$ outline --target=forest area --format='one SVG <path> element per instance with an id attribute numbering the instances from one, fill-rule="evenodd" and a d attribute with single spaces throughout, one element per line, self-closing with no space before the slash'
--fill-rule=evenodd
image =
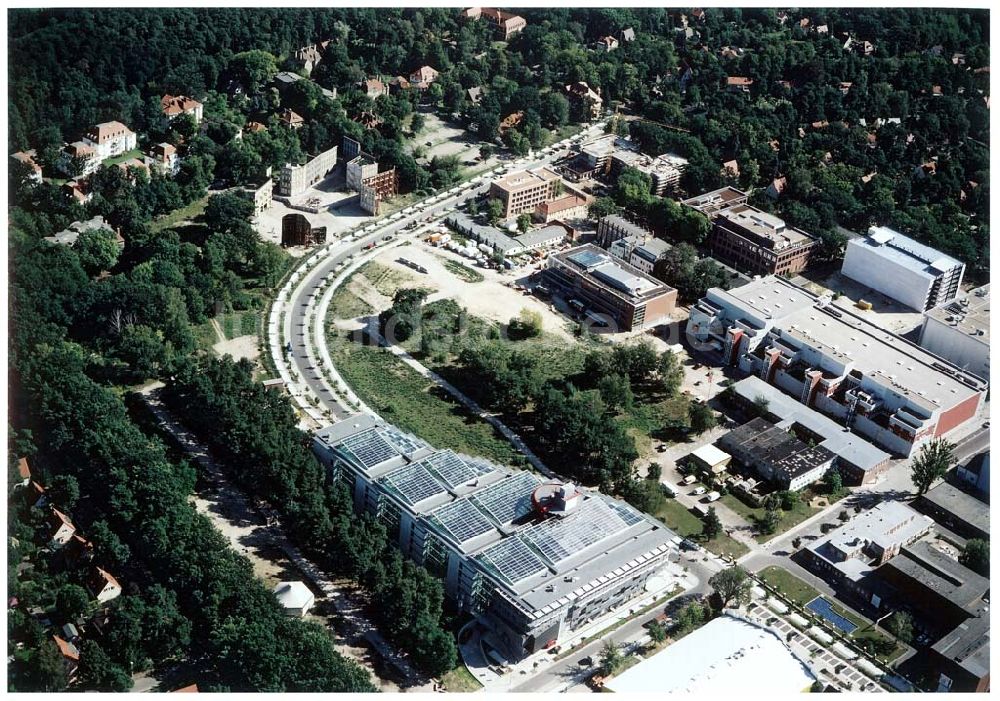
<path id="1" fill-rule="evenodd" d="M 262 309 L 290 263 L 279 247 L 261 241 L 251 224 L 252 204 L 234 194 L 207 195 L 212 183 L 253 184 L 266 172 L 352 138 L 400 174 L 402 189 L 424 195 L 455 181 L 457 165 L 444 159 L 421 164 L 409 147 L 427 110 L 460 124 L 494 147 L 521 154 L 544 143 L 549 132 L 585 118 L 564 96 L 564 85 L 584 80 L 632 121 L 617 122 L 650 155 L 672 150 L 691 161 L 680 187 L 692 196 L 727 183 L 754 190 L 753 202 L 822 237 L 832 258 L 844 243 L 838 226 L 861 232 L 873 223 L 890 225 L 967 262 L 971 280 L 984 279 L 989 267 L 989 13 L 930 9 L 789 10 L 783 23 L 774 10 L 707 10 L 700 21 L 663 9 L 523 9 L 528 28 L 503 43 L 483 23 L 461 21 L 455 8 L 185 9 L 142 10 L 34 9 L 9 12 L 9 151 L 33 149 L 45 178 L 36 183 L 19 161 L 9 166 L 10 360 L 8 591 L 17 602 L 8 614 L 10 691 L 57 691 L 69 682 L 51 631 L 67 623 L 99 619 L 101 633 L 83 643 L 75 690 L 126 690 L 134 673 L 194 659 L 203 673 L 201 690 L 372 691 L 367 671 L 335 652 L 328 630 L 285 617 L 248 565 L 189 503 L 197 474 L 129 411 L 129 393 L 150 379 L 168 382 L 168 400 L 217 430 L 213 444 L 247 490 L 271 501 L 294 526 L 296 541 L 385 606 L 376 615 L 386 634 L 432 676 L 455 666 L 454 621 L 435 575 L 400 558 L 380 524 L 355 517 L 343 488 L 329 482 L 306 445 L 287 398 L 262 392 L 247 365 L 209 358 L 197 349 L 193 327 L 222 311 Z M 673 393 L 674 367 L 646 353 L 589 360 L 607 376 L 599 387 L 543 382 L 530 362 L 483 348 L 461 357 L 463 368 L 502 395 L 483 397 L 485 404 L 516 416 L 529 399 L 546 407 L 542 433 L 569 427 L 584 436 L 597 416 L 611 416 L 642 386 Z M 121 121 L 140 134 L 140 145 L 171 142 L 184 157 L 175 177 L 104 167 L 90 177 L 90 202 L 67 196 L 53 170 L 63 144 L 108 119 Z M 581 457 L 581 478 L 634 493 L 625 431 L 617 426 L 597 444 L 551 442 L 542 448 Z M 708 228 L 668 199 L 649 197 L 626 178 L 613 193 L 614 202 L 668 238 L 698 244 Z M 427 64 L 441 73 L 426 91 L 368 97 L 360 85 L 369 76 L 406 76 Z M 279 70 L 301 70 L 292 58 L 296 48 L 329 39 L 327 54 L 309 77 L 280 93 L 272 84 Z M 53 510 L 68 517 L 93 547 L 79 558 L 49 549 Z M 113 573 L 125 584 L 123 595 L 96 611 L 84 585 L 94 566 Z M 183 118 L 167 124 L 159 101 L 163 94 L 192 95 L 206 106 L 202 128 Z M 689 274 L 694 254 L 683 248 L 667 264 L 689 299 L 714 279 L 709 269 Z M 102 215 L 109 227 L 83 235 L 72 249 L 42 240 L 72 223 Z M 159 230 L 156 218 L 205 200 L 205 211 L 196 221 Z M 593 50 L 595 39 L 633 27 L 636 38 L 607 53 Z M 288 105 L 306 119 L 301 130 L 283 128 L 276 113 Z M 748 93 L 727 91 L 727 75 L 752 78 Z M 525 118 L 499 138 L 496 124 L 518 110 Z M 773 203 L 762 191 L 782 175 L 788 186 Z M 366 130 L 356 118 L 374 112 L 382 124 Z M 18 458 L 31 461 L 29 485 L 18 473 Z M 721 173 L 722 162 L 739 163 L 739 175 Z M 484 92 L 476 105 L 466 91 L 477 86 Z"/>

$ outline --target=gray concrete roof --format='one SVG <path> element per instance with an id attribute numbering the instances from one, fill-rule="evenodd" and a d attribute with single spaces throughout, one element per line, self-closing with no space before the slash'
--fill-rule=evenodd
<path id="1" fill-rule="evenodd" d="M 943 482 L 924 494 L 922 499 L 934 506 L 953 515 L 974 528 L 989 535 L 990 530 L 990 520 L 989 505 L 966 493 L 949 483 Z"/>

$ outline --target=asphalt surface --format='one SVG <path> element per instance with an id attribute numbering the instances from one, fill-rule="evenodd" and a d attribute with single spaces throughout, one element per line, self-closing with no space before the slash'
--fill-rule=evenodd
<path id="1" fill-rule="evenodd" d="M 471 181 L 452 188 L 444 198 L 433 204 L 426 204 L 428 200 L 416 203 L 398 213 L 368 225 L 377 227 L 353 241 L 344 239 L 336 243 L 323 260 L 299 281 L 286 302 L 284 328 L 279 330 L 283 346 L 290 338 L 292 349 L 289 359 L 300 379 L 298 384 L 307 386 L 313 395 L 318 396 L 323 409 L 328 410 L 338 421 L 355 413 L 332 393 L 307 353 L 311 329 L 307 319 L 311 316 L 310 301 L 325 280 L 346 260 L 372 244 L 379 245 L 389 236 L 406 237 L 405 227 L 443 216 L 445 212 L 487 192 L 491 181 L 501 174 L 488 172 L 477 182 Z M 562 146 L 541 158 L 517 160 L 505 165 L 504 170 L 508 172 L 531 169 L 550 164 L 565 154 L 566 147 Z M 588 131 L 588 138 L 596 134 Z"/>

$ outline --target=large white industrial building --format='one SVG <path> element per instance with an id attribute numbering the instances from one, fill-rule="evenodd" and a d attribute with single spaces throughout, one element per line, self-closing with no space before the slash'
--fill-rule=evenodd
<path id="1" fill-rule="evenodd" d="M 314 435 L 313 450 L 335 479 L 346 481 L 352 491 L 356 510 L 376 514 L 396 540 L 402 553 L 444 579 L 445 591 L 459 609 L 476 615 L 507 660 L 515 661 L 564 639 L 574 630 L 644 593 L 647 581 L 669 561 L 674 534 L 658 522 L 621 501 L 567 484 L 546 483 L 532 473 L 513 471 L 486 460 L 435 449 L 422 440 L 363 413 L 321 430 Z"/>
<path id="2" fill-rule="evenodd" d="M 940 306 L 925 312 L 919 342 L 922 347 L 985 379 L 989 379 L 989 358 L 990 354 L 989 315 L 990 300 L 989 285 L 985 285 Z"/>
<path id="3" fill-rule="evenodd" d="M 838 420 L 890 452 L 906 456 L 930 438 L 946 436 L 976 416 L 986 394 L 988 382 L 832 303 L 778 276 L 768 276 L 729 291 L 713 288 L 691 309 L 687 327 L 688 339 L 695 347 L 717 355 L 723 365 L 734 365 L 776 387 L 800 402 Z"/>
<path id="4" fill-rule="evenodd" d="M 889 228 L 883 226 L 870 228 L 867 236 L 853 239 L 848 242 L 841 272 L 845 276 L 887 296 L 914 310 L 923 311 L 936 307 L 954 298 L 959 290 L 965 267 L 961 262 Z"/>

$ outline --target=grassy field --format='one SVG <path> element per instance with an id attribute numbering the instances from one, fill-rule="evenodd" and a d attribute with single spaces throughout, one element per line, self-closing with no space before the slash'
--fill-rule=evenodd
<path id="1" fill-rule="evenodd" d="M 758 534 L 754 537 L 760 542 L 765 542 L 774 538 L 819 512 L 821 510 L 811 508 L 804 500 L 799 500 L 791 511 L 782 511 L 782 516 L 774 532 L 770 534 Z M 736 496 L 730 493 L 723 496 L 721 502 L 744 518 L 753 525 L 765 516 L 765 509 L 752 507 L 745 503 Z"/>
<path id="2" fill-rule="evenodd" d="M 206 196 L 193 202 L 185 207 L 177 209 L 151 222 L 150 229 L 151 233 L 157 233 L 173 227 L 182 222 L 195 219 L 203 213 L 207 205 L 208 199 L 208 194 Z"/>
<path id="3" fill-rule="evenodd" d="M 819 591 L 790 572 L 778 566 L 769 566 L 758 573 L 759 577 L 768 584 L 783 593 L 785 597 L 803 607 L 814 599 L 822 595 Z M 898 658 L 906 650 L 905 646 L 895 644 L 890 636 L 874 628 L 871 621 L 850 611 L 827 598 L 833 611 L 854 623 L 858 627 L 849 637 L 857 641 L 872 640 L 882 640 L 887 645 L 891 642 L 895 647 L 889 655 L 880 657 L 886 664 Z"/>
<path id="4" fill-rule="evenodd" d="M 454 693 L 466 693 L 475 692 L 481 689 L 482 685 L 468 670 L 464 665 L 461 664 L 454 669 L 441 677 L 441 683 L 447 692 Z"/>
<path id="5" fill-rule="evenodd" d="M 471 414 L 447 393 L 406 365 L 398 358 L 385 350 L 352 342 L 342 333 L 331 333 L 328 338 L 332 360 L 344 379 L 361 398 L 388 421 L 426 440 L 438 448 L 448 448 L 474 455 L 479 455 L 506 465 L 521 465 L 525 460 L 490 424 Z"/>
<path id="6" fill-rule="evenodd" d="M 680 536 L 698 541 L 703 547 L 716 554 L 729 556 L 736 559 L 747 553 L 748 548 L 723 532 L 711 540 L 703 540 L 702 531 L 703 527 L 701 519 L 693 514 L 675 499 L 667 498 L 663 505 L 653 516 L 661 521 Z"/>
<path id="7" fill-rule="evenodd" d="M 137 158 L 142 162 L 144 155 L 141 149 L 136 148 L 115 157 L 107 159 L 101 163 L 106 167 L 111 167 L 130 159 Z"/>
<path id="8" fill-rule="evenodd" d="M 348 289 L 349 279 L 332 294 L 329 310 L 328 318 L 351 319 L 375 313 L 375 309 Z"/>
<path id="9" fill-rule="evenodd" d="M 471 283 L 481 282 L 485 279 L 483 275 L 477 271 L 454 260 L 444 258 L 439 256 L 442 261 L 445 268 L 464 281 Z"/>
<path id="10" fill-rule="evenodd" d="M 377 291 L 384 296 L 391 297 L 400 289 L 406 287 L 415 287 L 418 281 L 416 277 L 405 272 L 372 261 L 361 267 L 358 272 L 369 280 Z"/>

